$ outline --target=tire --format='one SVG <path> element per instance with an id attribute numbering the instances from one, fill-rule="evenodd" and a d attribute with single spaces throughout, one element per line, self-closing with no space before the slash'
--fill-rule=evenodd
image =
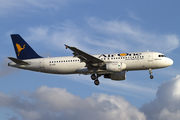
<path id="1" fill-rule="evenodd" d="M 153 79 L 155 77 L 152 75 L 150 75 L 150 79 Z"/>
<path id="2" fill-rule="evenodd" d="M 92 74 L 91 77 L 92 80 L 96 80 L 96 78 L 97 78 L 95 74 Z"/>
<path id="3" fill-rule="evenodd" d="M 99 80 L 95 80 L 94 83 L 95 85 L 99 85 L 100 84 Z"/>

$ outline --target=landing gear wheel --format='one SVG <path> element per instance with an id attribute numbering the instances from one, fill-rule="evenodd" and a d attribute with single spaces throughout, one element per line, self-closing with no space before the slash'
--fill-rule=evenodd
<path id="1" fill-rule="evenodd" d="M 155 77 L 152 75 L 150 75 L 150 79 L 153 79 Z"/>
<path id="2" fill-rule="evenodd" d="M 92 74 L 91 77 L 92 80 L 95 80 L 97 78 L 95 74 Z"/>
<path id="3" fill-rule="evenodd" d="M 95 85 L 99 85 L 100 84 L 99 80 L 95 80 L 94 83 Z"/>
<path id="4" fill-rule="evenodd" d="M 154 77 L 152 74 L 152 69 L 151 68 L 149 69 L 150 79 L 153 79 Z"/>

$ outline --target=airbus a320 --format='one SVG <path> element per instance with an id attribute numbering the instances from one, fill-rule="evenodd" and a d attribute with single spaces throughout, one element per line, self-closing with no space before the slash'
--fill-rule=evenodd
<path id="1" fill-rule="evenodd" d="M 16 34 L 12 34 L 11 36 L 13 44 L 17 58 L 12 57 L 8 57 L 9 59 L 13 61 L 14 62 L 8 63 L 9 66 L 22 69 L 34 71 L 39 72 L 55 74 L 78 74 L 91 75 L 91 79 L 94 80 L 94 85 L 98 85 L 100 84 L 99 80 L 98 80 L 100 76 L 104 76 L 104 78 L 108 78 L 109 79 L 118 81 L 125 80 L 126 78 L 126 71 L 145 70 L 149 70 L 150 78 L 153 79 L 152 70 L 155 69 L 164 68 L 172 65 L 173 64 L 173 60 L 167 57 L 163 54 L 158 52 L 148 52 L 150 51 L 144 52 L 122 53 L 105 54 L 97 55 L 91 55 L 85 52 L 78 49 L 78 48 L 65 45 L 66 49 L 68 49 L 72 50 L 73 54 L 73 56 L 60 57 L 50 57 L 46 58 L 42 57 L 35 52 L 26 42 L 20 35 Z"/>

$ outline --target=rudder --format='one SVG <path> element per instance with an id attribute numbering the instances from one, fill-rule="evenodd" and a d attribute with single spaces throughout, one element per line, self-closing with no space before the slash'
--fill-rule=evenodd
<path id="1" fill-rule="evenodd" d="M 19 34 L 12 34 L 11 37 L 15 51 L 17 58 L 21 60 L 28 59 L 39 58 L 43 58 L 37 54 L 26 42 Z"/>

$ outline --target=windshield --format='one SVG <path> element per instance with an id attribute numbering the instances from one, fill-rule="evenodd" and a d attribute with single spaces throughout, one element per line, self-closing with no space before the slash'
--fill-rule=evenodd
<path id="1" fill-rule="evenodd" d="M 167 57 L 164 55 L 159 55 L 159 57 Z"/>

